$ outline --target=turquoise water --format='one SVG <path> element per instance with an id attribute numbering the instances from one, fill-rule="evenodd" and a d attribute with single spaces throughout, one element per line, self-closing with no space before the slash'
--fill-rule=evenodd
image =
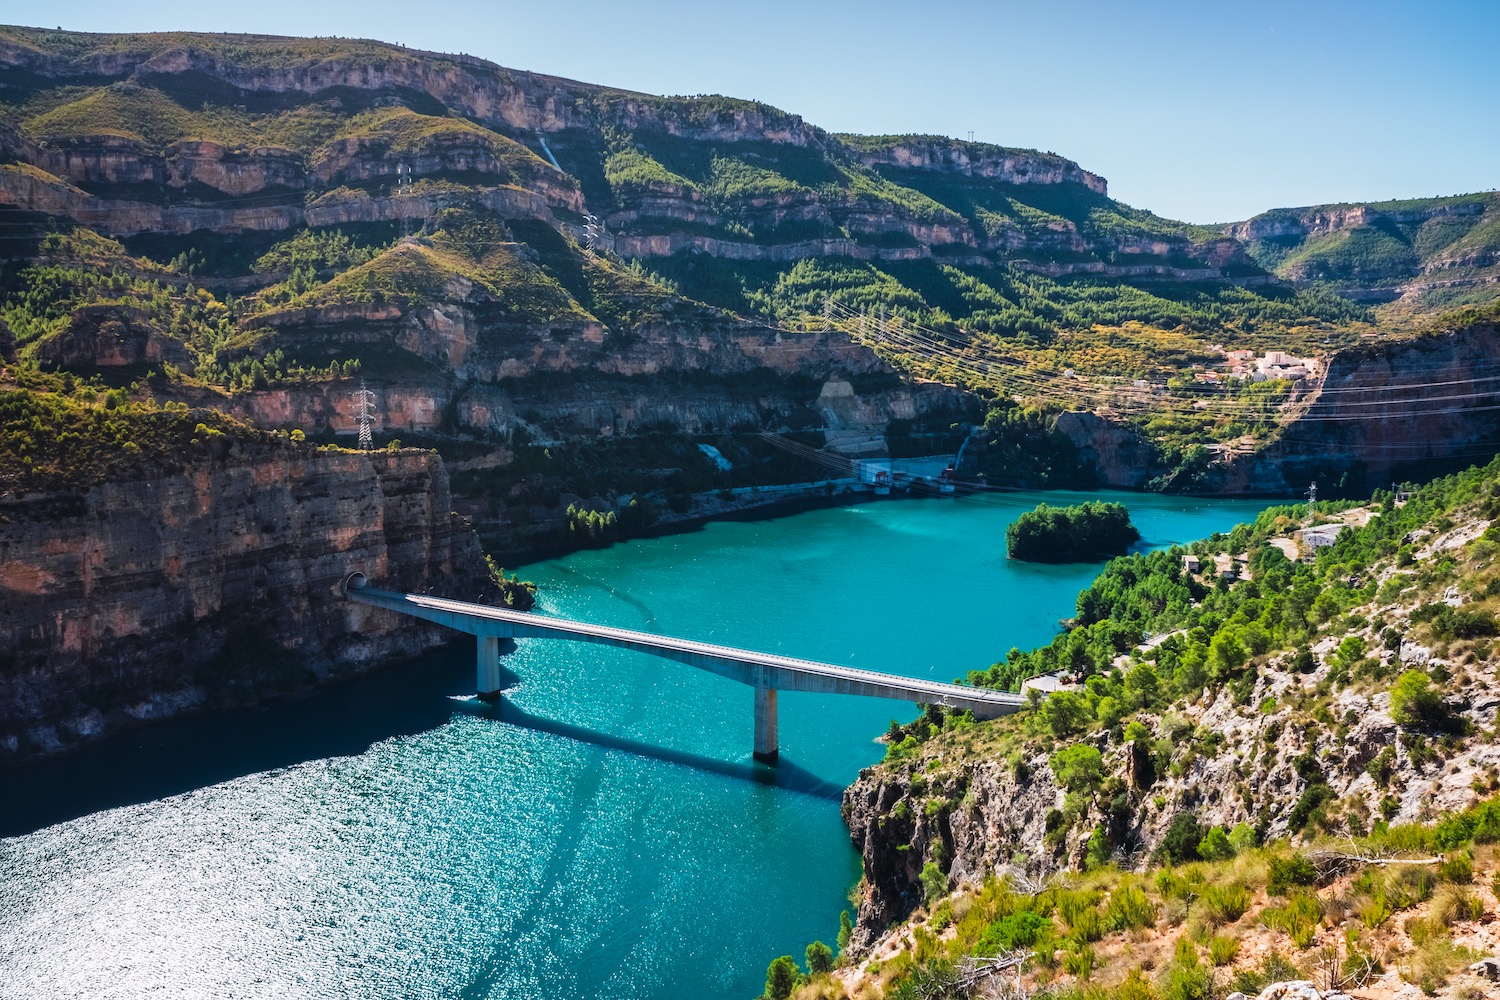
<path id="1" fill-rule="evenodd" d="M 0 777 L 0 900 L 0 996 L 506 997 L 510 998 L 755 996 L 769 959 L 833 937 L 860 867 L 839 814 L 840 790 L 883 752 L 873 738 L 915 709 L 899 702 L 789 693 L 780 696 L 781 765 L 772 771 L 751 761 L 751 689 L 662 659 L 589 645 L 529 640 L 505 659 L 515 679 L 498 714 L 472 708 L 459 697 L 473 690 L 472 646 L 464 645 L 301 702 L 254 713 L 187 719 L 140 731 L 71 757 Z M 695 532 L 584 552 L 522 568 L 542 589 L 542 612 L 946 681 L 1050 636 L 1098 567 L 1010 564 L 1002 555 L 1005 524 L 1041 496 L 1012 495 L 996 500 L 924 500 L 822 510 L 768 521 L 714 524 Z M 1191 540 L 1253 516 L 1259 503 L 1094 493 L 1126 502 L 1149 545 Z"/>

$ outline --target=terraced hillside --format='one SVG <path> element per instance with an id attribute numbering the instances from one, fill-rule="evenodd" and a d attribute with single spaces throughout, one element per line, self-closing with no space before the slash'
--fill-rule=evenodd
<path id="1" fill-rule="evenodd" d="M 377 439 L 429 443 L 459 465 L 454 488 L 489 539 L 510 548 L 546 543 L 571 503 L 604 511 L 639 493 L 690 510 L 694 494 L 816 475 L 761 440 L 762 430 L 793 432 L 803 443 L 908 454 L 956 451 L 972 426 L 986 429 L 972 455 L 1014 472 L 1006 485 L 1111 483 L 1162 488 L 1287 489 L 1274 446 L 1318 392 L 1317 379 L 1255 381 L 1226 367 L 1230 351 L 1277 352 L 1315 360 L 1392 334 L 1386 315 L 1312 264 L 1308 246 L 1272 251 L 1312 223 L 1227 231 L 1170 221 L 1110 199 L 1105 180 L 1059 155 L 928 136 L 836 136 L 770 106 L 723 97 L 650 97 L 372 41 L 191 34 L 101 35 L 0 27 L 0 311 L 19 362 L 99 378 L 145 396 L 222 409 L 257 424 L 330 440 L 356 432 L 353 395 L 362 378 L 376 395 Z M 1482 299 L 1488 195 L 1455 200 L 1404 237 L 1437 261 L 1439 239 L 1469 292 L 1415 304 Z M 1402 458 L 1313 445 L 1332 479 L 1383 475 Z M 1478 448 L 1493 430 L 1475 423 L 1447 435 L 1447 450 Z M 1344 252 L 1351 273 L 1372 273 L 1359 236 Z M 704 461 L 698 443 L 730 456 L 731 471 Z"/>

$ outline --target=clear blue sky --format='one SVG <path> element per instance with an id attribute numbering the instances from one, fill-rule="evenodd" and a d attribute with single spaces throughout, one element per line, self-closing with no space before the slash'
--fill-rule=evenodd
<path id="1" fill-rule="evenodd" d="M 766 101 L 833 131 L 945 134 L 1058 152 L 1107 177 L 1114 197 L 1164 215 L 1196 222 L 1234 221 L 1271 207 L 1459 193 L 1500 187 L 1500 0 L 1161 2 L 1151 0 L 986 2 L 764 0 L 758 3 L 598 0 L 404 0 L 256 0 L 252 2 L 56 0 L 44 5 L 0 0 L 0 21 L 94 31 L 191 30 L 372 37 L 425 49 L 473 53 L 504 65 L 653 93 L 719 93 Z"/>

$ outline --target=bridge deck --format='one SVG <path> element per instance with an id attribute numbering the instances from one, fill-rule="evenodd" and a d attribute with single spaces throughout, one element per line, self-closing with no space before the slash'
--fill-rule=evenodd
<path id="1" fill-rule="evenodd" d="M 599 643 L 651 653 L 711 671 L 740 682 L 764 688 L 859 695 L 935 704 L 972 711 L 980 719 L 1013 713 L 1028 704 L 1020 695 L 842 666 L 775 654 L 428 596 L 380 590 L 355 582 L 344 591 L 350 599 L 436 622 L 476 635 L 508 638 L 549 637 Z"/>

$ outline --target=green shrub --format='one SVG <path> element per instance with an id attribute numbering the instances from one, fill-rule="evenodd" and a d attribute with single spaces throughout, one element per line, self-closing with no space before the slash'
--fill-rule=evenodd
<path id="1" fill-rule="evenodd" d="M 1210 861 L 1219 861 L 1231 859 L 1236 852 L 1224 830 L 1218 826 L 1213 826 L 1198 845 L 1197 850 L 1200 857 Z"/>
<path id="2" fill-rule="evenodd" d="M 768 967 L 765 984 L 764 996 L 772 1000 L 787 1000 L 795 986 L 800 975 L 798 968 L 792 956 L 784 955 L 773 960 Z"/>
<path id="3" fill-rule="evenodd" d="M 1213 924 L 1220 925 L 1235 922 L 1248 910 L 1251 902 L 1251 895 L 1246 887 L 1237 884 L 1208 886 L 1201 897 L 1205 915 Z"/>
<path id="4" fill-rule="evenodd" d="M 1022 910 L 1003 917 L 988 928 L 980 940 L 979 953 L 992 953 L 998 949 L 1010 950 L 1032 947 L 1053 932 L 1052 920 L 1031 910 Z"/>
<path id="5" fill-rule="evenodd" d="M 821 941 L 814 941 L 805 948 L 805 956 L 809 974 L 819 974 L 831 971 L 833 964 L 833 954 L 831 948 Z"/>
<path id="6" fill-rule="evenodd" d="M 1383 890 L 1375 895 L 1361 902 L 1356 911 L 1359 919 L 1370 929 L 1376 929 L 1383 925 L 1392 915 L 1393 911 Z"/>
<path id="7" fill-rule="evenodd" d="M 1286 933 L 1300 949 L 1305 950 L 1310 947 L 1322 916 L 1322 905 L 1315 894 L 1299 890 L 1288 896 L 1286 902 L 1278 906 L 1268 907 L 1261 913 L 1261 919 L 1267 928 Z"/>
<path id="8" fill-rule="evenodd" d="M 1103 780 L 1102 755 L 1098 749 L 1085 743 L 1070 746 L 1051 755 L 1049 762 L 1060 785 L 1070 792 L 1095 792 Z"/>
<path id="9" fill-rule="evenodd" d="M 1490 799 L 1439 822 L 1433 831 L 1432 844 L 1437 850 L 1447 850 L 1469 842 L 1480 843 L 1490 843 L 1500 840 L 1500 799 Z"/>
<path id="10" fill-rule="evenodd" d="M 1080 978 L 1087 978 L 1095 966 L 1095 954 L 1092 948 L 1082 945 L 1075 950 L 1065 952 L 1062 963 L 1065 971 Z"/>
<path id="11" fill-rule="evenodd" d="M 1270 858 L 1267 891 L 1274 895 L 1283 895 L 1294 887 L 1314 885 L 1318 879 L 1317 869 L 1305 855 L 1295 854 L 1289 858 Z"/>
<path id="12" fill-rule="evenodd" d="M 1336 797 L 1333 788 L 1320 781 L 1306 788 L 1288 817 L 1289 828 L 1294 831 L 1302 831 L 1314 818 L 1323 816 L 1323 807 Z"/>
<path id="13" fill-rule="evenodd" d="M 1179 940 L 1175 959 L 1162 979 L 1161 992 L 1162 1000 L 1210 1000 L 1213 994 L 1213 973 L 1211 968 L 1205 967 L 1198 961 L 1195 947 L 1189 939 L 1184 937 Z"/>
<path id="14" fill-rule="evenodd" d="M 1104 923 L 1110 931 L 1130 930 L 1148 927 L 1154 924 L 1157 918 L 1157 909 L 1140 887 L 1132 883 L 1125 883 L 1116 887 L 1111 893 L 1105 909 Z"/>
<path id="15" fill-rule="evenodd" d="M 1069 921 L 1069 927 L 1070 935 L 1085 943 L 1098 941 L 1102 938 L 1104 931 L 1104 920 L 1101 912 L 1093 907 L 1077 912 Z"/>
<path id="16" fill-rule="evenodd" d="M 1448 887 L 1435 897 L 1432 908 L 1432 919 L 1447 927 L 1461 921 L 1476 921 L 1481 919 L 1485 914 L 1484 906 L 1479 897 L 1472 892 L 1454 887 Z"/>
<path id="17" fill-rule="evenodd" d="M 935 861 L 928 861 L 920 872 L 920 881 L 923 889 L 925 906 L 931 906 L 948 893 L 948 878 Z"/>
<path id="18" fill-rule="evenodd" d="M 1158 871 L 1155 878 L 1156 889 L 1164 898 L 1181 900 L 1186 903 L 1190 903 L 1197 899 L 1205 887 L 1206 883 L 1201 869 L 1195 866 L 1190 866 L 1181 870 L 1175 870 L 1171 868 L 1163 868 Z"/>
<path id="19" fill-rule="evenodd" d="M 1232 848 L 1237 854 L 1255 847 L 1258 843 L 1258 837 L 1255 830 L 1246 823 L 1242 822 L 1236 826 L 1229 834 L 1229 842 Z"/>
<path id="20" fill-rule="evenodd" d="M 1138 966 L 1132 968 L 1127 974 L 1125 978 L 1116 988 L 1114 994 L 1114 1000 L 1155 1000 L 1156 994 Z"/>
<path id="21" fill-rule="evenodd" d="M 1472 856 L 1465 851 L 1446 855 L 1444 861 L 1437 866 L 1436 874 L 1440 880 L 1458 884 L 1468 884 L 1473 882 L 1474 874 Z"/>
<path id="22" fill-rule="evenodd" d="M 1432 684 L 1429 676 L 1424 671 L 1410 670 L 1400 675 L 1390 692 L 1390 716 L 1396 723 L 1403 725 L 1428 724 L 1438 720 L 1441 714 L 1441 694 Z"/>
<path id="23" fill-rule="evenodd" d="M 1217 934 L 1208 941 L 1208 948 L 1211 960 L 1215 966 L 1224 966 L 1232 964 L 1238 956 L 1240 948 L 1240 943 L 1237 939 Z"/>
<path id="24" fill-rule="evenodd" d="M 1436 874 L 1424 866 L 1410 865 L 1395 868 L 1386 887 L 1386 897 L 1393 910 L 1404 910 L 1431 899 L 1437 882 Z"/>
<path id="25" fill-rule="evenodd" d="M 1199 858 L 1198 845 L 1204 838 L 1206 832 L 1199 824 L 1194 813 L 1182 812 L 1175 817 L 1156 853 L 1163 859 L 1171 863 L 1182 863 Z"/>

